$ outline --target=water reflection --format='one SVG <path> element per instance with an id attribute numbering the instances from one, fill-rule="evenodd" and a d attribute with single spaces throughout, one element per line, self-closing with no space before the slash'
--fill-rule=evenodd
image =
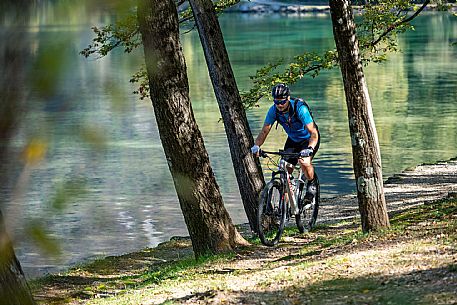
<path id="1" fill-rule="evenodd" d="M 29 137 L 40 135 L 50 143 L 46 160 L 33 170 L 25 193 L 14 202 L 17 208 L 8 207 L 6 211 L 9 229 L 15 237 L 19 257 L 28 275 L 35 275 L 97 256 L 123 253 L 147 246 L 152 246 L 174 235 L 183 235 L 187 233 L 160 142 L 153 111 L 148 102 L 140 102 L 131 93 L 135 88 L 127 81 L 142 63 L 141 51 L 126 57 L 121 50 L 98 61 L 83 59 L 77 52 L 88 45 L 92 36 L 90 26 L 108 22 L 112 16 L 101 13 L 87 14 L 85 7 L 67 19 L 67 13 L 58 14 L 55 6 L 51 5 L 36 13 L 27 30 L 31 34 L 30 48 L 37 55 L 47 46 L 66 44 L 61 50 L 68 71 L 61 74 L 55 94 L 44 100 L 32 89 L 28 100 L 31 110 L 15 139 L 16 151 L 20 151 Z M 372 100 L 382 153 L 384 173 L 386 177 L 416 164 L 454 157 L 457 143 L 457 104 L 456 49 L 447 45 L 457 37 L 457 22 L 443 14 L 429 14 L 416 21 L 416 30 L 400 40 L 405 52 L 393 55 L 390 61 L 382 65 L 371 65 L 365 70 Z M 281 57 L 292 57 L 305 49 L 319 51 L 334 46 L 329 15 L 280 17 L 225 14 L 221 22 L 232 64 L 241 89 L 248 89 L 249 77 L 258 67 Z M 317 79 L 306 79 L 293 87 L 293 94 L 308 99 L 322 134 L 322 143 L 316 163 L 322 185 L 323 197 L 354 192 L 351 166 L 352 158 L 343 88 L 339 71 L 325 71 Z M 193 108 L 228 210 L 235 224 L 246 221 L 229 155 L 225 133 L 206 68 L 197 33 L 190 33 L 182 36 L 187 63 Z M 61 243 L 63 254 L 58 258 L 45 257 L 27 239 L 23 225 L 35 217 L 45 219 L 49 230 Z M 56 212 L 48 206 L 59 185 L 74 177 L 84 179 L 88 191 L 68 202 L 64 210 Z M 255 135 L 260 130 L 268 105 L 264 104 L 248 112 L 249 123 Z M 266 150 L 282 148 L 286 135 L 279 129 L 272 131 L 265 146 Z M 84 139 L 88 135 L 103 139 L 103 146 L 96 149 Z M 16 178 L 22 165 L 17 164 L 10 170 Z M 5 186 L 9 192 L 13 185 Z"/>

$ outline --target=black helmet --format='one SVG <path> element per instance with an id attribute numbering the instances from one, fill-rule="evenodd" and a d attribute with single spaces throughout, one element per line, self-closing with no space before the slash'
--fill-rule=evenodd
<path id="1" fill-rule="evenodd" d="M 290 90 L 288 86 L 283 83 L 279 83 L 272 88 L 272 97 L 275 99 L 282 99 L 287 98 L 290 94 Z"/>

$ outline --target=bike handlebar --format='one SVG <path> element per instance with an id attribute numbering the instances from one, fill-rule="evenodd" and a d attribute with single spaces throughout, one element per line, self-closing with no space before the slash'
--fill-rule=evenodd
<path id="1" fill-rule="evenodd" d="M 289 158 L 300 158 L 300 152 L 286 152 L 282 150 L 280 150 L 276 152 L 261 150 L 259 150 L 259 156 L 263 157 L 263 158 L 267 157 L 268 154 L 278 155 L 282 157 Z"/>

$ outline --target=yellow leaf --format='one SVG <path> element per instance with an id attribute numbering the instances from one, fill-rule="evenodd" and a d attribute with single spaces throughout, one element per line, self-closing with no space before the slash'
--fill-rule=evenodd
<path id="1" fill-rule="evenodd" d="M 43 141 L 39 139 L 32 139 L 26 146 L 22 154 L 22 157 L 26 164 L 34 165 L 41 161 L 45 157 L 47 149 L 47 144 Z"/>

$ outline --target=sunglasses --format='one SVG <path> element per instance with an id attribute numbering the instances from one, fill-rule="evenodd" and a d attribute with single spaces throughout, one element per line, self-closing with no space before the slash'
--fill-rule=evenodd
<path id="1" fill-rule="evenodd" d="M 277 105 L 283 105 L 289 100 L 285 99 L 274 99 L 274 104 Z"/>

